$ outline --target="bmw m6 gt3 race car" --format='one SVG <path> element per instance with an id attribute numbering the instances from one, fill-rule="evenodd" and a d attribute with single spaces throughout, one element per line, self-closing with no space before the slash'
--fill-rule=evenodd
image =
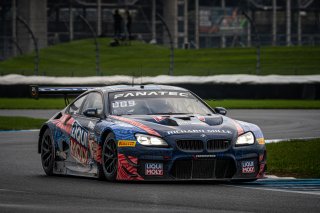
<path id="1" fill-rule="evenodd" d="M 219 107 L 212 109 L 195 94 L 185 89 L 177 87 L 157 85 L 124 86 L 110 86 L 98 88 L 32 88 L 34 95 L 58 92 L 64 94 L 87 91 L 79 96 L 64 109 L 55 115 L 43 125 L 40 131 L 38 145 L 38 151 L 41 155 L 42 166 L 47 175 L 59 174 L 64 175 L 74 175 L 94 177 L 111 181 L 118 180 L 244 180 L 252 181 L 263 177 L 266 169 L 266 152 L 263 134 L 258 126 L 226 117 L 226 109 Z"/>

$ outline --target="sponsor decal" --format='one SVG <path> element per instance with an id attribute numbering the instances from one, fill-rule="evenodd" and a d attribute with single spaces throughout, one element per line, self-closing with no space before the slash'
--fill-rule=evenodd
<path id="1" fill-rule="evenodd" d="M 77 161 L 82 164 L 87 164 L 88 162 L 88 152 L 86 148 L 73 139 L 71 137 L 71 142 L 70 140 L 71 146 L 71 154 L 73 158 Z"/>
<path id="2" fill-rule="evenodd" d="M 168 96 L 185 97 L 189 98 L 189 93 L 187 92 L 168 91 L 167 91 L 129 91 L 131 92 L 118 93 L 114 94 L 113 97 L 114 100 L 118 99 L 122 99 L 136 97 L 147 97 L 164 96 Z"/>
<path id="3" fill-rule="evenodd" d="M 253 173 L 255 172 L 254 161 L 243 161 L 241 162 L 242 166 L 242 173 L 247 174 Z"/>
<path id="4" fill-rule="evenodd" d="M 161 163 L 146 163 L 145 166 L 145 175 L 150 176 L 163 176 L 163 164 Z"/>
<path id="5" fill-rule="evenodd" d="M 264 138 L 258 138 L 257 140 L 260 145 L 266 144 L 265 143 L 265 142 Z"/>
<path id="6" fill-rule="evenodd" d="M 161 137 L 160 134 L 151 128 L 139 122 L 123 117 L 111 115 L 110 118 L 112 118 L 129 124 L 137 127 L 143 130 L 152 135 L 154 135 L 160 137 Z"/>
<path id="7" fill-rule="evenodd" d="M 126 140 L 119 140 L 118 143 L 118 147 L 135 147 L 136 145 L 136 141 Z"/>
<path id="8" fill-rule="evenodd" d="M 195 155 L 195 158 L 214 158 L 217 156 L 215 155 Z"/>
<path id="9" fill-rule="evenodd" d="M 88 133 L 84 128 L 83 129 L 81 125 L 76 122 L 75 121 L 72 127 L 71 135 L 70 136 L 79 143 L 86 148 L 87 146 L 88 148 Z"/>
<path id="10" fill-rule="evenodd" d="M 85 164 L 89 163 L 88 162 L 88 149 L 87 151 L 88 145 L 88 133 L 78 122 L 74 122 L 72 126 L 71 135 L 70 133 L 71 139 L 70 138 L 71 150 L 71 157 L 72 155 L 74 159 L 80 163 Z"/>
<path id="11" fill-rule="evenodd" d="M 226 134 L 231 134 L 233 133 L 229 130 L 219 129 L 210 129 L 204 130 L 198 129 L 194 129 L 192 130 L 180 130 L 168 131 L 167 133 L 168 135 L 179 134 L 185 134 L 202 133 L 209 133 Z"/>

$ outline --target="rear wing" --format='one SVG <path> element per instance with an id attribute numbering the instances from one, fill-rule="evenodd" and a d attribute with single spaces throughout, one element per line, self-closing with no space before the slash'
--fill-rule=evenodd
<path id="1" fill-rule="evenodd" d="M 31 85 L 30 87 L 30 91 L 31 97 L 37 99 L 41 96 L 45 95 L 50 96 L 55 96 L 55 95 L 59 96 L 59 95 L 64 97 L 66 105 L 70 104 L 69 103 L 68 96 L 69 95 L 73 96 L 82 94 L 84 92 L 96 88 L 94 87 L 49 87 L 43 86 L 45 87 L 40 87 L 37 85 Z"/>

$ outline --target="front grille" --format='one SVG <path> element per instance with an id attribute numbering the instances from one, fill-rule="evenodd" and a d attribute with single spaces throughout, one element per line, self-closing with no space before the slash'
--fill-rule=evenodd
<path id="1" fill-rule="evenodd" d="M 232 178 L 236 171 L 236 168 L 233 160 L 229 159 L 198 159 L 194 160 L 176 160 L 171 170 L 171 174 L 174 178 L 181 179 L 213 179 Z"/>
<path id="2" fill-rule="evenodd" d="M 185 151 L 202 151 L 204 148 L 203 141 L 199 140 L 179 140 L 177 141 L 176 142 L 177 146 L 180 150 Z"/>
<path id="3" fill-rule="evenodd" d="M 216 139 L 212 140 L 208 140 L 207 143 L 207 150 L 210 151 L 219 151 L 227 149 L 231 145 L 231 141 L 229 140 Z"/>

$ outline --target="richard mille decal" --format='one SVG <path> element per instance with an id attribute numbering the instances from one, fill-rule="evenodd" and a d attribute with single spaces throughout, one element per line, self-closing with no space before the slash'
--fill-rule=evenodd
<path id="1" fill-rule="evenodd" d="M 195 129 L 191 130 L 181 130 L 167 131 L 168 136 L 169 135 L 180 134 L 185 134 L 202 133 L 209 133 L 226 134 L 231 134 L 233 133 L 229 130 L 219 129 L 215 129 L 209 130 L 211 129 L 204 130 Z"/>

